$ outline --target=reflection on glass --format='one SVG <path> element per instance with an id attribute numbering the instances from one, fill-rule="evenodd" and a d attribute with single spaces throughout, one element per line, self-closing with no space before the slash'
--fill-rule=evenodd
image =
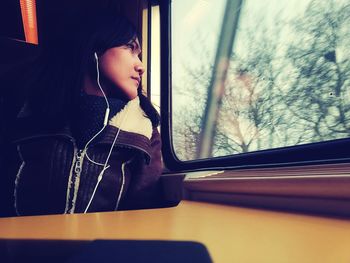
<path id="1" fill-rule="evenodd" d="M 212 156 L 222 156 L 273 148 L 297 145 L 350 137 L 350 56 L 347 45 L 350 41 L 350 4 L 348 0 L 308 0 L 301 2 L 297 0 L 275 0 L 271 1 L 247 0 L 242 7 L 239 24 L 225 85 L 225 93 L 219 113 L 213 147 Z M 173 1 L 172 69 L 173 138 L 175 152 L 180 160 L 193 160 L 196 155 L 208 88 L 210 83 L 215 54 L 226 1 L 203 0 L 191 1 Z"/>

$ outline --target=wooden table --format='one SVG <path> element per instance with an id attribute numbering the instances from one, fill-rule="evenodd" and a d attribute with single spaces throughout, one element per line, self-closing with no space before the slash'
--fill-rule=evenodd
<path id="1" fill-rule="evenodd" d="M 155 240 L 178 240 L 197 241 L 203 243 L 207 248 L 214 262 L 260 262 L 279 262 L 309 262 L 350 263 L 350 220 L 328 218 L 244 208 L 214 204 L 183 201 L 177 207 L 158 209 L 84 214 L 5 218 L 0 218 L 0 238 L 7 239 L 49 239 L 72 240 L 115 239 Z"/>

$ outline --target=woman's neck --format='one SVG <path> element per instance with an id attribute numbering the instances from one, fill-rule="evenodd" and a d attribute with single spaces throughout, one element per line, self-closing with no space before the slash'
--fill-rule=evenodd
<path id="1" fill-rule="evenodd" d="M 108 98 L 114 98 L 119 99 L 125 101 L 131 100 L 127 98 L 119 89 L 114 87 L 109 83 L 102 78 L 101 77 L 100 82 L 102 87 L 105 94 Z M 103 93 L 102 93 L 100 88 L 97 84 L 96 80 L 91 78 L 88 74 L 84 77 L 84 81 L 83 90 L 86 94 L 91 95 L 102 97 L 103 97 Z"/>
<path id="2" fill-rule="evenodd" d="M 89 95 L 93 95 L 103 97 L 103 94 L 97 84 L 96 81 L 91 80 L 91 79 L 87 74 L 84 78 L 84 82 L 83 89 L 85 93 Z"/>

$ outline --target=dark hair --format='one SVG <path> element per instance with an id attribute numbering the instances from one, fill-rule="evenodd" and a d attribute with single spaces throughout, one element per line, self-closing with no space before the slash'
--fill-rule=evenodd
<path id="1" fill-rule="evenodd" d="M 139 37 L 135 28 L 125 17 L 108 10 L 84 10 L 84 12 L 79 14 L 75 12 L 66 15 L 63 21 L 59 22 L 54 30 L 55 34 L 46 39 L 46 42 L 41 44 L 38 60 L 26 93 L 28 105 L 33 114 L 37 114 L 43 118 L 48 125 L 61 126 L 67 123 L 74 110 L 74 105 L 81 92 L 83 85 L 83 80 L 86 73 L 91 72 L 91 68 L 95 68 L 94 53 L 102 54 L 108 49 L 117 46 L 122 46 Z M 159 126 L 159 115 L 146 96 L 143 95 L 139 87 L 140 105 L 152 123 L 153 127 Z"/>

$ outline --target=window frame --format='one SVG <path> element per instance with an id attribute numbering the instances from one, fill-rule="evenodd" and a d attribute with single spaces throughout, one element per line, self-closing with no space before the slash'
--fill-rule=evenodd
<path id="1" fill-rule="evenodd" d="M 172 85 L 171 74 L 171 1 L 167 0 L 161 0 L 152 4 L 159 4 L 160 9 L 161 57 L 161 106 L 162 112 L 161 121 L 162 125 L 161 130 L 162 131 L 163 153 L 164 162 L 168 170 L 177 172 L 182 171 L 187 171 L 213 169 L 228 169 L 259 168 L 313 165 L 323 164 L 344 163 L 350 162 L 350 151 L 345 149 L 350 149 L 350 138 L 314 143 L 271 149 L 220 157 L 207 158 L 187 161 L 182 161 L 177 158 L 172 142 L 172 102 L 171 89 Z"/>
<path id="2" fill-rule="evenodd" d="M 260 151 L 230 156 L 201 159 L 201 160 L 182 161 L 177 158 L 172 143 L 172 112 L 171 89 L 172 85 L 171 74 L 171 0 L 159 0 L 152 3 L 159 4 L 160 9 L 161 69 L 161 131 L 163 160 L 166 167 L 162 179 L 166 188 L 165 193 L 168 199 L 201 201 L 279 210 L 337 216 L 350 216 L 350 149 L 350 138 Z M 224 174 L 216 175 L 218 171 Z M 206 174 L 204 177 L 197 174 Z"/>

